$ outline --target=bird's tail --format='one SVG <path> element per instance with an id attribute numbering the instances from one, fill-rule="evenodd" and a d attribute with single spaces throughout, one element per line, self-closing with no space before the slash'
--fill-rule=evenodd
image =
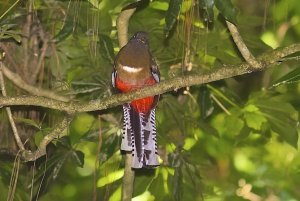
<path id="1" fill-rule="evenodd" d="M 122 141 L 121 146 L 121 150 L 127 151 L 131 151 L 133 156 L 132 168 L 154 167 L 159 165 L 157 151 L 156 135 L 155 118 L 155 109 L 151 110 L 150 114 L 147 115 L 143 113 L 139 113 L 134 110 L 129 104 L 123 105 L 124 117 L 124 123 Z"/>

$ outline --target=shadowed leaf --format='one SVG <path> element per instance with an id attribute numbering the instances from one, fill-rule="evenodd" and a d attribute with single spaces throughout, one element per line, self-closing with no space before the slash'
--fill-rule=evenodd
<path id="1" fill-rule="evenodd" d="M 167 12 L 165 19 L 166 23 L 165 28 L 165 36 L 168 37 L 171 30 L 174 26 L 177 20 L 177 18 L 179 14 L 181 5 L 182 5 L 182 0 L 170 0 L 169 6 Z"/>
<path id="2" fill-rule="evenodd" d="M 296 83 L 300 81 L 300 68 L 296 68 L 296 69 L 288 73 L 273 83 L 271 87 L 275 87 L 283 84 L 289 84 Z"/>
<path id="3" fill-rule="evenodd" d="M 199 7 L 200 11 L 203 11 L 203 15 L 204 21 L 211 23 L 213 22 L 214 18 L 214 14 L 213 10 L 214 4 L 214 0 L 199 0 Z"/>
<path id="4" fill-rule="evenodd" d="M 232 0 L 215 0 L 215 4 L 217 8 L 221 13 L 224 18 L 232 23 L 236 23 L 236 10 L 233 5 L 231 1 Z"/>

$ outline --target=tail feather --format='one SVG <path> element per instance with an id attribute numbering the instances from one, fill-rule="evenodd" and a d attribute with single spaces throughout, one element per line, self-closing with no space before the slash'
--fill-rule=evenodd
<path id="1" fill-rule="evenodd" d="M 126 151 L 132 151 L 132 137 L 130 117 L 129 112 L 130 114 L 130 108 L 129 104 L 124 104 L 123 106 L 124 120 L 122 137 L 121 146 L 121 150 Z"/>
<path id="2" fill-rule="evenodd" d="M 133 108 L 131 108 L 129 104 L 123 105 L 124 113 L 124 124 L 122 141 L 121 146 L 121 150 L 132 151 L 133 159 L 132 164 L 132 168 L 154 167 L 159 165 L 157 151 L 156 137 L 155 118 L 155 109 L 151 110 L 150 114 L 146 115 L 145 114 L 136 112 Z"/>
<path id="3" fill-rule="evenodd" d="M 147 122 L 145 127 L 144 128 L 144 138 L 145 156 L 145 161 L 148 167 L 149 166 L 155 166 L 159 165 L 157 154 L 157 146 L 156 135 L 155 116 L 155 109 L 152 109 L 151 112 L 146 121 Z"/>

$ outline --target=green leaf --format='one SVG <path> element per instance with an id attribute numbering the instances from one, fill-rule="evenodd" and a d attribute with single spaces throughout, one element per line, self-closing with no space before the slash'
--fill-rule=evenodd
<path id="1" fill-rule="evenodd" d="M 57 43 L 61 42 L 62 41 L 66 38 L 73 32 L 74 26 L 74 22 L 69 20 L 66 20 L 62 28 L 57 34 L 57 35 L 54 36 L 53 40 Z"/>
<path id="2" fill-rule="evenodd" d="M 151 1 L 150 7 L 157 10 L 167 11 L 168 9 L 168 3 L 166 2 L 157 1 L 153 1 L 152 3 Z"/>
<path id="3" fill-rule="evenodd" d="M 180 201 L 182 197 L 183 193 L 183 178 L 182 171 L 182 167 L 180 164 L 180 166 L 175 168 L 175 171 L 173 179 L 173 196 L 175 200 L 176 201 Z"/>
<path id="4" fill-rule="evenodd" d="M 263 123 L 267 122 L 267 119 L 261 114 L 254 112 L 245 112 L 244 115 L 245 120 L 248 127 L 251 128 L 255 129 L 256 130 L 260 130 Z"/>
<path id="5" fill-rule="evenodd" d="M 125 170 L 121 169 L 120 170 L 112 172 L 107 174 L 107 176 L 103 177 L 100 178 L 97 182 L 97 187 L 102 187 L 108 184 L 110 184 L 120 179 L 124 176 L 124 171 Z"/>
<path id="6" fill-rule="evenodd" d="M 232 23 L 236 23 L 236 10 L 233 5 L 231 1 L 232 0 L 215 0 L 215 3 L 216 7 L 220 12 L 224 18 Z"/>
<path id="7" fill-rule="evenodd" d="M 73 120 L 70 125 L 70 136 L 69 134 L 72 144 L 77 143 L 80 138 L 86 133 L 93 129 L 95 125 L 94 124 L 95 120 L 94 116 L 91 115 L 87 113 L 80 113 L 82 114 L 78 114 Z"/>
<path id="8" fill-rule="evenodd" d="M 0 39 L 8 39 L 12 38 L 19 43 L 21 42 L 21 36 L 22 32 L 18 30 L 16 29 L 18 29 L 16 24 L 1 24 L 0 27 Z"/>
<path id="9" fill-rule="evenodd" d="M 158 169 L 157 172 L 158 173 L 154 180 L 152 181 L 150 187 L 149 185 L 149 190 L 152 194 L 157 195 L 162 195 L 156 197 L 156 200 L 161 200 L 163 201 L 168 199 L 164 199 L 168 191 L 167 184 L 166 186 L 165 175 L 168 179 L 168 172 L 163 168 L 165 167 L 162 167 Z"/>
<path id="10" fill-rule="evenodd" d="M 73 158 L 74 158 L 76 163 L 77 163 L 78 166 L 82 168 L 84 165 L 84 153 L 81 151 L 75 150 L 77 151 L 73 151 L 72 154 Z"/>
<path id="11" fill-rule="evenodd" d="M 275 87 L 283 84 L 289 84 L 296 83 L 300 81 L 300 68 L 296 68 L 296 69 L 290 72 L 279 79 L 273 83 L 271 87 Z"/>
<path id="12" fill-rule="evenodd" d="M 113 45 L 111 40 L 110 37 L 107 36 L 103 34 L 100 34 L 99 37 L 99 43 L 100 49 L 100 53 L 103 58 L 107 60 L 112 64 L 114 63 L 114 59 L 115 57 Z"/>
<path id="13" fill-rule="evenodd" d="M 272 130 L 277 133 L 282 139 L 294 147 L 297 148 L 298 137 L 298 133 L 297 129 L 298 125 L 298 113 L 293 107 L 291 104 L 277 100 L 259 100 L 254 104 L 258 107 L 259 107 L 262 113 L 268 121 Z"/>
<path id="14" fill-rule="evenodd" d="M 203 17 L 205 22 L 207 22 L 212 23 L 214 19 L 214 14 L 213 10 L 214 4 L 214 0 L 199 0 L 199 7 L 200 11 L 203 11 Z"/>
<path id="15" fill-rule="evenodd" d="M 244 117 L 247 125 L 249 128 L 252 128 L 256 130 L 260 130 L 263 123 L 267 122 L 267 120 L 260 111 L 258 107 L 252 104 L 247 104 L 245 108 L 243 108 L 244 113 Z"/>
<path id="16" fill-rule="evenodd" d="M 142 169 L 138 171 L 136 171 L 136 174 L 134 184 L 134 192 L 133 196 L 135 196 L 143 194 L 144 191 L 145 193 L 145 189 L 147 189 L 153 180 L 153 177 L 155 177 L 155 170 L 153 169 Z"/>
<path id="17" fill-rule="evenodd" d="M 41 129 L 41 125 L 38 124 L 38 123 L 31 119 L 21 118 L 16 118 L 16 121 L 22 123 L 32 126 L 40 130 Z"/>
<path id="18" fill-rule="evenodd" d="M 226 130 L 225 131 L 225 135 L 231 136 L 235 136 L 239 135 L 244 126 L 244 121 L 234 115 L 229 115 L 225 117 L 224 125 Z"/>
<path id="19" fill-rule="evenodd" d="M 52 129 L 50 128 L 45 128 L 47 129 L 43 129 L 39 131 L 36 133 L 35 132 L 34 139 L 36 145 L 39 145 L 42 140 L 43 140 L 44 136 L 48 134 L 50 132 L 51 132 Z"/>
<path id="20" fill-rule="evenodd" d="M 167 12 L 165 19 L 166 23 L 165 28 L 165 36 L 168 37 L 172 28 L 173 28 L 177 20 L 178 16 L 180 12 L 180 8 L 182 4 L 182 0 L 170 0 L 169 6 Z"/>
<path id="21" fill-rule="evenodd" d="M 198 102 L 200 106 L 201 117 L 202 119 L 206 119 L 207 117 L 211 115 L 214 110 L 214 107 L 213 102 L 211 98 L 211 94 L 206 85 L 202 85 L 200 89 L 200 93 Z"/>

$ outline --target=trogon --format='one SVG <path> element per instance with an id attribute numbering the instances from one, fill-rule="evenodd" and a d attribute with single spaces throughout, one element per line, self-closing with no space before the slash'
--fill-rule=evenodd
<path id="1" fill-rule="evenodd" d="M 157 151 L 155 116 L 155 110 L 159 97 L 159 95 L 138 99 L 123 105 L 124 121 L 121 146 L 121 150 L 127 151 L 132 153 L 132 168 L 151 168 L 159 165 Z M 121 48 L 115 59 L 112 75 L 112 85 L 121 93 L 125 93 L 158 83 L 160 80 L 160 76 L 157 64 L 150 51 L 147 32 L 138 32 L 133 35 L 125 46 Z"/>

